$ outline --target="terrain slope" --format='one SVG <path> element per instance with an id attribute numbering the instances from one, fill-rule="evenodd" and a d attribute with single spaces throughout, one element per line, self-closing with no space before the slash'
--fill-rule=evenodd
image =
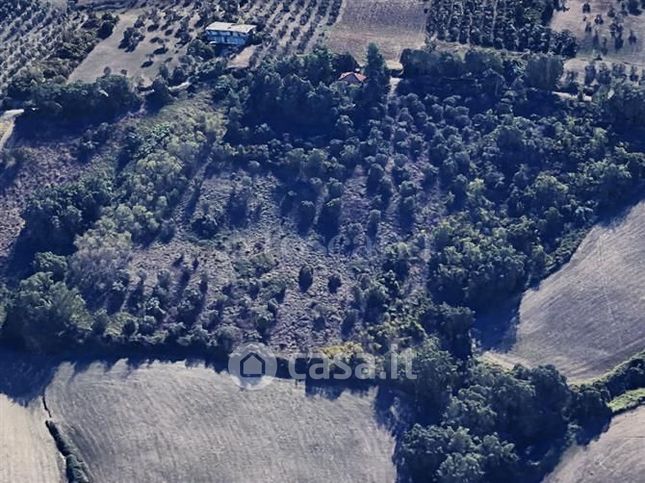
<path id="1" fill-rule="evenodd" d="M 14 357 L 13 353 L 7 354 L 0 352 L 0 482 L 62 482 L 64 478 L 64 463 L 45 424 L 48 415 L 41 399 L 38 395 L 41 383 L 46 380 L 48 371 L 38 364 L 33 364 Z"/>
<path id="2" fill-rule="evenodd" d="M 641 407 L 635 410 L 622 414 L 614 418 L 608 430 L 597 439 L 585 447 L 574 447 L 565 454 L 553 473 L 545 479 L 545 483 L 602 483 L 611 481 L 626 483 L 634 483 L 642 481 L 642 476 L 645 472 L 645 460 L 643 456 L 645 452 L 645 407 Z"/>
<path id="3" fill-rule="evenodd" d="M 511 349 L 504 353 L 499 349 L 491 355 L 496 359 L 513 363 L 517 362 L 532 365 L 551 363 L 572 380 L 582 380 L 598 376 L 645 348 L 645 332 L 642 327 L 645 304 L 642 288 L 645 283 L 645 203 L 641 202 L 612 223 L 595 226 L 585 238 L 567 265 L 542 282 L 540 286 L 525 293 L 519 307 L 519 322 L 507 339 Z"/>
<path id="4" fill-rule="evenodd" d="M 272 481 L 368 481 L 394 481 L 395 470 L 391 459 L 394 443 L 388 431 L 373 419 L 374 393 L 356 394 L 347 392 L 331 397 L 306 394 L 303 385 L 296 386 L 293 381 L 277 380 L 261 391 L 244 391 L 238 388 L 225 373 L 220 374 L 200 364 L 189 367 L 184 363 L 155 363 L 134 367 L 121 360 L 110 367 L 98 362 L 79 369 L 69 363 L 61 365 L 46 391 L 46 401 L 54 419 L 77 447 L 94 480 L 105 483 L 121 481 L 213 481 L 213 477 L 225 482 Z"/>
<path id="5" fill-rule="evenodd" d="M 53 482 L 62 481 L 62 460 L 59 460 L 57 449 L 45 425 L 45 413 L 38 399 L 25 406 L 0 393 L 0 462 L 0 482 Z"/>

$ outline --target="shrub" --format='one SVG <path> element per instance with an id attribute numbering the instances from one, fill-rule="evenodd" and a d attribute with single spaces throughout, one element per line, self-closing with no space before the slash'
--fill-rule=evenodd
<path id="1" fill-rule="evenodd" d="M 299 273 L 298 280 L 299 285 L 302 292 L 306 292 L 311 286 L 313 282 L 313 270 L 311 266 L 307 265 L 303 265 L 300 269 Z"/>

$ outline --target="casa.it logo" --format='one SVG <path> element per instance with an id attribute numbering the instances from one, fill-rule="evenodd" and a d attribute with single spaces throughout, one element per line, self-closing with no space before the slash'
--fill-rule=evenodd
<path id="1" fill-rule="evenodd" d="M 250 343 L 239 346 L 229 357 L 228 366 L 229 374 L 235 384 L 244 389 L 253 390 L 257 390 L 262 389 L 271 383 L 277 372 L 277 362 L 274 354 L 268 347 L 260 343 Z"/>

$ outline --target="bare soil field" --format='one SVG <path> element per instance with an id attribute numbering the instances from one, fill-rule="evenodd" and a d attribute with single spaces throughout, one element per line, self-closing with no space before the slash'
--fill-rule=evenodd
<path id="1" fill-rule="evenodd" d="M 545 479 L 545 483 L 603 483 L 611 481 L 625 483 L 634 483 L 641 482 L 645 473 L 645 418 L 645 407 L 641 407 L 615 417 L 611 423 L 608 430 L 585 447 L 574 447 L 564 454 L 562 460 L 551 475 Z"/>
<path id="2" fill-rule="evenodd" d="M 389 66 L 398 68 L 401 52 L 406 48 L 418 48 L 424 45 L 426 37 L 426 15 L 424 11 L 424 4 L 419 0 L 344 0 L 338 21 L 329 34 L 327 44 L 333 50 L 339 52 L 349 52 L 361 62 L 365 60 L 365 55 L 368 43 L 377 43 Z"/>
<path id="3" fill-rule="evenodd" d="M 0 354 L 0 482 L 62 482 L 64 478 L 64 462 L 59 456 L 55 445 L 45 425 L 47 414 L 43 406 L 41 398 L 37 396 L 43 376 L 38 367 L 29 363 L 26 364 L 10 355 Z"/>
<path id="4" fill-rule="evenodd" d="M 134 366 L 122 360 L 112 365 L 93 363 L 88 366 L 62 364 L 46 390 L 46 401 L 54 420 L 77 447 L 94 480 L 103 482 L 182 481 L 205 482 L 211 481 L 244 482 L 252 481 L 369 482 L 394 481 L 395 470 L 391 459 L 394 445 L 392 435 L 374 419 L 375 392 L 335 394 L 331 397 L 307 394 L 303 385 L 296 386 L 293 381 L 277 380 L 261 391 L 245 391 L 238 388 L 226 373 L 219 373 L 200 364 L 158 362 Z"/>
<path id="5" fill-rule="evenodd" d="M 611 0 L 588 0 L 591 7 L 590 13 L 583 13 L 583 6 L 587 0 L 570 0 L 566 2 L 567 10 L 555 12 L 550 26 L 555 30 L 560 31 L 569 30 L 576 36 L 580 45 L 576 58 L 568 60 L 566 67 L 570 70 L 584 72 L 584 65 L 601 53 L 603 60 L 609 62 L 619 62 L 629 65 L 636 65 L 639 71 L 645 67 L 645 12 L 638 15 L 623 15 L 620 8 L 620 4 Z M 611 34 L 610 27 L 614 20 L 623 25 L 623 46 L 617 50 L 614 38 Z M 596 15 L 602 15 L 603 24 L 595 24 Z M 607 42 L 607 48 L 606 53 L 601 52 L 604 38 Z M 612 6 L 617 16 L 611 18 L 608 14 Z M 594 37 L 597 33 L 599 45 L 594 45 Z M 632 30 L 634 34 L 634 41 L 629 40 Z M 587 22 L 589 22 L 591 29 L 586 31 Z"/>
<path id="6" fill-rule="evenodd" d="M 63 481 L 63 462 L 59 457 L 54 442 L 45 425 L 46 416 L 39 399 L 26 406 L 22 406 L 0 393 L 0 462 L 0 482 L 52 482 Z"/>
<path id="7" fill-rule="evenodd" d="M 602 224 L 593 228 L 583 241 L 568 264 L 542 282 L 540 286 L 525 293 L 521 301 L 515 326 L 504 340 L 511 348 L 505 352 L 500 349 L 486 355 L 498 361 L 534 365 L 552 363 L 571 379 L 578 381 L 598 376 L 645 348 L 645 332 L 642 327 L 645 304 L 642 288 L 645 283 L 645 203 L 641 202 L 626 212 L 624 216 L 608 224 Z"/>

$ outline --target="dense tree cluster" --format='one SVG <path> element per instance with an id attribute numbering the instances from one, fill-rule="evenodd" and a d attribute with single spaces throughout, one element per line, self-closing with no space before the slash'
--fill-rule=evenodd
<path id="1" fill-rule="evenodd" d="M 571 57 L 575 55 L 577 48 L 576 39 L 570 31 L 556 32 L 546 26 L 553 15 L 555 2 L 551 0 L 524 0 L 520 1 L 506 0 L 494 2 L 487 0 L 441 0 L 432 4 L 428 11 L 428 32 L 440 40 L 492 47 L 514 51 L 522 51 L 529 50 L 535 52 L 552 53 Z"/>
<path id="2" fill-rule="evenodd" d="M 579 392 L 568 387 L 563 377 L 550 365 L 531 369 L 517 367 L 509 372 L 481 364 L 473 365 L 464 370 L 450 364 L 446 354 L 437 349 L 436 344 L 426 342 L 417 352 L 413 365 L 418 377 L 415 382 L 418 403 L 422 405 L 422 422 L 414 425 L 404 436 L 399 446 L 398 455 L 403 461 L 407 474 L 414 481 L 466 481 L 470 482 L 518 480 L 525 481 L 538 481 L 543 474 L 554 466 L 570 430 L 588 425 L 590 421 L 607 421 L 610 415 L 599 391 L 589 388 Z"/>
<path id="3" fill-rule="evenodd" d="M 25 240 L 36 248 L 43 248 L 47 247 L 60 253 L 66 254 L 70 252 L 75 238 L 89 228 L 99 217 L 100 209 L 111 201 L 112 195 L 112 183 L 110 177 L 100 173 L 93 173 L 93 175 L 73 183 L 54 187 L 45 188 L 38 192 L 30 201 L 25 210 L 24 216 L 26 223 L 24 234 Z"/>
<path id="4" fill-rule="evenodd" d="M 84 124 L 114 119 L 139 107 L 140 101 L 126 77 L 118 75 L 109 75 L 99 78 L 93 83 L 74 82 L 69 84 L 61 84 L 50 82 L 37 85 L 33 90 L 27 105 L 31 108 L 25 120 L 33 120 L 41 122 L 55 120 L 71 124 Z"/>

